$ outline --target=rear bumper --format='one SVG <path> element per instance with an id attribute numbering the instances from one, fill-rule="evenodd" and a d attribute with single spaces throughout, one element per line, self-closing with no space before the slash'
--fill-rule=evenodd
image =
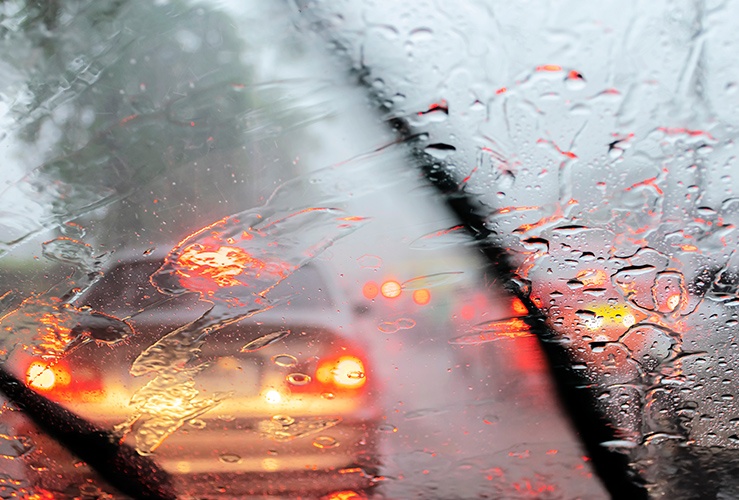
<path id="1" fill-rule="evenodd" d="M 244 498 L 268 495 L 289 498 L 318 498 L 340 490 L 362 491 L 374 486 L 378 464 L 375 421 L 342 420 L 328 427 L 310 429 L 305 433 L 293 436 L 275 436 L 263 424 L 265 419 L 224 421 L 205 421 L 205 426 L 186 425 L 169 437 L 151 457 L 170 475 L 180 498 Z M 81 487 L 89 488 L 92 483 L 105 492 L 114 493 L 96 474 L 93 467 L 80 461 L 49 436 L 37 430 L 28 422 L 16 430 L 32 438 L 36 449 L 25 455 L 30 487 L 68 494 L 72 497 L 79 496 Z"/>
<path id="2" fill-rule="evenodd" d="M 253 497 L 263 498 L 267 494 L 269 498 L 310 499 L 330 498 L 332 493 L 340 491 L 366 492 L 372 489 L 376 484 L 374 471 L 370 471 L 357 467 L 352 467 L 339 470 L 327 471 L 296 471 L 288 473 L 234 474 L 201 474 L 178 476 L 174 478 L 175 490 L 183 493 L 181 498 L 191 497 L 201 499 L 241 499 Z"/>

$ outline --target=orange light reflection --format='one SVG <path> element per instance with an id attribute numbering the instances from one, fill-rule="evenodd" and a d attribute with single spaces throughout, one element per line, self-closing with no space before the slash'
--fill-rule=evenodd
<path id="1" fill-rule="evenodd" d="M 587 269 L 580 272 L 576 274 L 576 279 L 582 283 L 586 286 L 599 286 L 604 284 L 608 280 L 608 276 L 604 270 L 598 269 Z"/>
<path id="2" fill-rule="evenodd" d="M 418 289 L 413 292 L 413 300 L 416 304 L 421 305 L 425 305 L 429 303 L 431 298 L 431 295 L 428 289 Z"/>
<path id="3" fill-rule="evenodd" d="M 73 337 L 71 333 L 71 329 L 61 324 L 58 316 L 52 313 L 44 313 L 39 320 L 41 326 L 39 330 L 40 336 L 40 342 L 36 350 L 39 354 L 46 355 L 55 355 L 63 352 L 66 346 L 72 341 Z"/>
<path id="4" fill-rule="evenodd" d="M 378 285 L 375 282 L 371 281 L 364 284 L 362 291 L 364 297 L 371 301 L 373 299 L 378 295 L 379 291 Z"/>
<path id="5" fill-rule="evenodd" d="M 200 289 L 205 282 L 207 291 L 212 291 L 219 287 L 229 287 L 242 285 L 246 284 L 238 278 L 246 271 L 260 279 L 262 272 L 281 278 L 286 275 L 286 269 L 282 266 L 276 265 L 255 257 L 242 248 L 226 246 L 213 247 L 198 243 L 194 243 L 186 247 L 177 259 L 178 268 L 177 273 L 184 278 L 183 286 L 188 287 L 187 282 L 191 281 L 198 282 L 191 288 Z M 208 283 L 216 286 L 209 288 Z"/>

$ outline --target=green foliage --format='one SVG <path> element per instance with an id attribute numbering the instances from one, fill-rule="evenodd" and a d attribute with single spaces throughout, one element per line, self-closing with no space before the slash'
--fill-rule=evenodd
<path id="1" fill-rule="evenodd" d="M 16 98 L 11 109 L 16 119 L 16 136 L 43 152 L 46 161 L 29 169 L 26 177 L 10 188 L 9 196 L 30 197 L 44 209 L 38 220 L 24 220 L 26 213 L 17 213 L 21 224 L 10 222 L 1 243 L 14 244 L 33 233 L 94 211 L 99 223 L 95 238 L 111 244 L 146 232 L 149 240 L 179 238 L 196 223 L 205 223 L 256 204 L 275 187 L 263 178 L 279 179 L 286 164 L 273 173 L 258 162 L 279 148 L 277 134 L 300 113 L 278 86 L 254 85 L 249 53 L 232 20 L 226 13 L 181 1 L 79 1 L 6 3 L 0 49 L 10 55 L 6 60 L 18 73 Z M 263 188 L 248 188 L 258 174 Z M 162 219 L 165 208 L 171 212 Z"/>

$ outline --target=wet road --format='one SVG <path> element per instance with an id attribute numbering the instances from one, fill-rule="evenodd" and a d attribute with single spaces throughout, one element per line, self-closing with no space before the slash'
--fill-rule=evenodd
<path id="1" fill-rule="evenodd" d="M 383 413 L 380 427 L 380 480 L 375 494 L 389 498 L 602 498 L 607 497 L 560 405 L 537 339 L 526 332 L 511 330 L 481 335 L 485 324 L 520 314 L 513 299 L 482 275 L 482 263 L 467 245 L 451 244 L 449 235 L 427 236 L 455 224 L 453 217 L 441 210 L 420 181 L 404 178 L 403 182 L 384 187 L 382 196 L 394 202 L 383 205 L 360 199 L 351 201 L 349 210 L 368 217 L 374 222 L 332 248 L 331 264 L 339 270 L 338 279 L 352 284 L 351 302 L 362 304 L 358 322 L 368 339 L 375 364 L 372 374 L 381 383 L 379 400 Z M 423 276 L 453 275 L 454 279 L 429 288 L 432 298 L 428 306 L 420 306 L 409 299 L 410 289 L 396 299 L 385 299 L 381 295 L 370 301 L 355 292 L 368 280 L 382 281 L 391 277 L 401 282 Z M 384 169 L 388 179 L 403 177 L 403 165 L 395 165 L 380 155 L 374 158 L 374 173 L 381 180 Z M 381 267 L 362 268 L 371 254 Z M 414 326 L 399 329 L 397 324 Z"/>

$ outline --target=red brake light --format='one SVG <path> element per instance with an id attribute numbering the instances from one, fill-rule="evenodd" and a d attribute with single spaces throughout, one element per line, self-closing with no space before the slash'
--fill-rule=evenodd
<path id="1" fill-rule="evenodd" d="M 26 381 L 29 387 L 41 391 L 50 391 L 56 388 L 69 385 L 71 381 L 71 377 L 66 367 L 58 364 L 52 366 L 40 361 L 34 361 L 29 366 L 26 373 Z"/>
<path id="2" fill-rule="evenodd" d="M 366 381 L 366 376 L 364 364 L 359 358 L 355 356 L 346 355 L 334 360 L 321 362 L 316 371 L 316 379 L 323 384 L 332 385 L 340 389 L 358 389 L 365 385 Z"/>
<path id="3" fill-rule="evenodd" d="M 370 300 L 375 298 L 379 292 L 379 288 L 377 284 L 373 281 L 369 281 L 364 285 L 363 289 L 363 293 L 364 297 Z"/>
<path id="4" fill-rule="evenodd" d="M 465 304 L 460 310 L 460 315 L 462 319 L 466 320 L 470 320 L 474 318 L 476 314 L 476 310 L 474 306 L 470 304 Z"/>
<path id="5" fill-rule="evenodd" d="M 416 304 L 421 305 L 425 305 L 429 303 L 431 298 L 431 295 L 428 289 L 418 289 L 413 292 L 413 300 Z"/>
<path id="6" fill-rule="evenodd" d="M 26 384 L 31 388 L 37 391 L 46 393 L 50 399 L 60 401 L 70 401 L 85 402 L 99 399 L 103 393 L 103 385 L 100 375 L 97 370 L 89 366 L 79 367 L 73 371 L 64 361 L 48 362 L 41 360 L 34 360 L 28 366 L 26 373 Z"/>

